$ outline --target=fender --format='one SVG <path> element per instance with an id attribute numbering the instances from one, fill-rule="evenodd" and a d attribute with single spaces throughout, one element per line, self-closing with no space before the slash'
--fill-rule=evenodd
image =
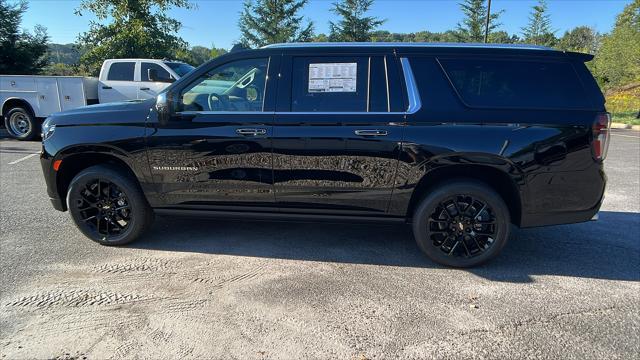
<path id="1" fill-rule="evenodd" d="M 513 211 L 514 221 L 518 221 L 520 204 L 527 197 L 526 190 L 526 179 L 521 169 L 509 159 L 495 154 L 476 152 L 451 152 L 426 158 L 421 161 L 411 163 L 407 158 L 400 160 L 393 194 L 389 212 L 393 214 L 411 216 L 413 208 L 430 188 L 442 182 L 458 177 L 462 177 L 480 180 L 495 188 L 505 199 L 509 207 Z M 405 148 L 404 155 L 411 154 L 415 160 L 419 158 Z M 407 149 L 413 149 L 410 145 Z"/>
<path id="2" fill-rule="evenodd" d="M 5 112 L 7 104 L 11 102 L 19 102 L 22 104 L 24 104 L 28 111 L 30 111 L 33 116 L 36 117 L 36 113 L 31 105 L 27 100 L 23 98 L 13 97 L 8 97 L 3 103 L 1 108 L 0 106 L 0 116 L 4 116 L 6 112 Z"/>

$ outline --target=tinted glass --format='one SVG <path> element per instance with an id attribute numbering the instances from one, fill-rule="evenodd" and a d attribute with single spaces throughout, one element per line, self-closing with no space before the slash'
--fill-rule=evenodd
<path id="1" fill-rule="evenodd" d="M 171 62 L 165 62 L 165 64 L 169 66 L 177 75 L 181 77 L 185 75 L 194 69 L 196 69 L 194 67 L 188 64 L 183 63 Z"/>
<path id="2" fill-rule="evenodd" d="M 134 76 L 135 62 L 118 62 L 116 63 L 112 63 L 109 69 L 107 80 L 124 81 L 134 81 Z"/>
<path id="3" fill-rule="evenodd" d="M 148 75 L 148 70 L 151 69 L 155 69 L 157 72 L 157 78 L 160 79 L 170 80 L 171 76 L 168 71 L 167 71 L 161 66 L 154 63 L 141 62 L 141 81 L 145 81 L 146 82 L 150 81 Z"/>
<path id="4" fill-rule="evenodd" d="M 368 72 L 368 57 L 297 57 L 293 59 L 291 111 L 298 112 L 367 112 Z"/>
<path id="5" fill-rule="evenodd" d="M 268 67 L 268 58 L 238 60 L 222 65 L 210 71 L 193 83 L 182 92 L 182 111 L 262 111 L 266 84 L 266 78 Z"/>
<path id="6" fill-rule="evenodd" d="M 579 109 L 591 107 L 586 94 L 571 63 L 536 61 L 496 60 L 478 59 L 439 59 L 450 80 L 464 103 L 472 107 L 547 109 Z"/>

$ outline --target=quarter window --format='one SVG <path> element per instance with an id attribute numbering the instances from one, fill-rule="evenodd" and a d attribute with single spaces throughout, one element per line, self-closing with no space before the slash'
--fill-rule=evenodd
<path id="1" fill-rule="evenodd" d="M 567 109 L 582 109 L 590 107 L 586 93 L 572 65 L 564 62 L 528 61 L 481 59 L 439 59 L 452 84 L 464 103 L 471 107 L 546 109 L 562 108 Z"/>
<path id="2" fill-rule="evenodd" d="M 182 92 L 181 103 L 183 111 L 248 111 L 257 112 L 262 111 L 263 107 L 268 67 L 268 58 L 238 60 L 222 65 L 205 74 L 189 86 Z"/>
<path id="3" fill-rule="evenodd" d="M 157 64 L 153 63 L 141 62 L 141 81 L 147 82 L 151 81 L 148 76 L 148 69 L 155 69 L 157 72 L 158 79 L 171 80 L 172 78 L 168 71 L 161 66 Z"/>
<path id="4" fill-rule="evenodd" d="M 107 76 L 107 80 L 118 81 L 134 81 L 135 62 L 117 62 L 110 64 L 109 71 Z"/>

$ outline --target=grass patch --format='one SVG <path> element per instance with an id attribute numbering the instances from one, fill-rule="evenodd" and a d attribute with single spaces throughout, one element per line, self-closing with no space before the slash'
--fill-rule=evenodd
<path id="1" fill-rule="evenodd" d="M 633 111 L 635 112 L 626 112 L 612 113 L 612 121 L 617 123 L 621 123 L 635 125 L 640 125 L 640 121 L 637 117 L 638 111 Z"/>
<path id="2" fill-rule="evenodd" d="M 606 95 L 605 94 L 607 111 L 611 112 L 613 122 L 635 125 L 640 125 L 640 119 L 636 118 L 640 109 L 640 86 L 635 86 L 633 87 L 624 89 L 612 90 L 608 91 Z"/>

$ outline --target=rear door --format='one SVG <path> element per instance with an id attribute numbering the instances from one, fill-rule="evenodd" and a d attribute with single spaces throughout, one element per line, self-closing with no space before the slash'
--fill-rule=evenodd
<path id="1" fill-rule="evenodd" d="M 362 214 L 385 214 L 391 197 L 403 128 L 404 115 L 399 92 L 389 90 L 398 87 L 398 70 L 395 57 L 390 51 L 372 56 L 368 54 L 350 54 L 335 56 L 286 56 L 283 61 L 273 139 L 274 153 L 274 185 L 278 204 L 283 211 Z"/>
<path id="2" fill-rule="evenodd" d="M 104 103 L 122 101 L 137 99 L 138 95 L 138 87 L 139 83 L 135 82 L 136 65 L 136 61 L 120 61 L 110 63 L 105 79 L 101 79 L 98 90 L 100 102 Z"/>

